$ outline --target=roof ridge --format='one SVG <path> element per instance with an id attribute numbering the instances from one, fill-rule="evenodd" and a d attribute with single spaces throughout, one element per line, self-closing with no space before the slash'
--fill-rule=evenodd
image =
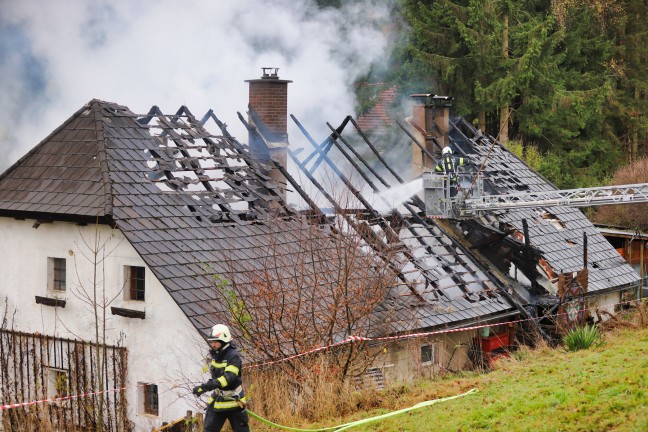
<path id="1" fill-rule="evenodd" d="M 109 166 L 107 160 L 106 144 L 105 140 L 104 131 L 103 116 L 100 105 L 107 102 L 96 99 L 94 99 L 89 102 L 91 110 L 94 116 L 95 131 L 97 142 L 97 155 L 99 159 L 99 164 L 101 171 L 103 185 L 104 201 L 104 215 L 108 215 L 112 216 L 113 212 L 113 202 L 112 185 L 110 179 Z"/>

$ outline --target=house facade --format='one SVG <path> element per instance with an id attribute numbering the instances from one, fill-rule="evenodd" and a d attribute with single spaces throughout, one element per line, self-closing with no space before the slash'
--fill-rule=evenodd
<path id="1" fill-rule="evenodd" d="M 201 379 L 202 360 L 206 352 L 203 340 L 120 230 L 103 224 L 66 221 L 50 221 L 39 224 L 32 219 L 19 219 L 2 217 L 0 233 L 3 247 L 0 253 L 0 272 L 3 276 L 2 289 L 5 305 L 6 328 L 26 333 L 51 336 L 55 346 L 65 340 L 96 341 L 99 334 L 100 343 L 125 348 L 129 354 L 117 373 L 125 375 L 110 382 L 106 389 L 121 388 L 120 393 L 106 392 L 105 397 L 116 400 L 122 391 L 128 403 L 125 413 L 133 425 L 133 430 L 150 430 L 164 422 L 182 417 L 189 410 L 196 411 L 198 406 L 193 397 L 187 397 L 192 384 Z M 82 390 L 74 381 L 81 368 L 74 365 L 66 349 L 56 356 L 54 348 L 41 365 L 47 381 L 40 396 L 31 392 L 31 398 L 7 400 L 6 396 L 20 397 L 28 392 L 5 393 L 3 403 L 24 402 L 102 390 L 95 387 Z M 84 414 L 73 413 L 71 408 L 67 420 L 83 420 Z M 102 355 L 109 376 L 115 365 Z M 66 382 L 63 388 L 56 388 L 55 375 Z M 88 358 L 87 368 L 97 364 Z"/>
<path id="2" fill-rule="evenodd" d="M 374 381 L 409 380 L 415 376 L 460 369 L 491 358 L 514 343 L 517 321 L 538 328 L 539 310 L 549 319 L 556 300 L 557 268 L 573 274 L 584 267 L 579 238 L 593 226 L 581 215 L 559 211 L 568 229 L 551 231 L 553 224 L 534 214 L 491 214 L 478 221 L 437 220 L 426 217 L 424 203 L 416 195 L 385 211 L 372 204 L 383 190 L 406 184 L 416 177 L 416 170 L 393 167 L 398 157 L 384 157 L 350 116 L 321 143 L 315 142 L 296 119 L 312 152 L 299 152 L 288 147 L 286 105 L 288 82 L 266 70 L 259 80 L 250 80 L 249 117 L 242 120 L 249 131 L 249 146 L 238 142 L 211 110 L 199 119 L 186 106 L 169 115 L 154 107 L 146 114 L 135 114 L 127 107 L 97 99 L 89 102 L 0 176 L 0 294 L 6 299 L 5 332 L 21 332 L 58 341 L 83 341 L 96 344 L 95 355 L 80 357 L 60 348 L 56 356 L 39 355 L 38 367 L 52 375 L 30 394 L 26 382 L 17 387 L 3 383 L 3 403 L 54 396 L 90 393 L 78 378 L 81 371 L 105 370 L 106 392 L 126 395 L 114 410 L 132 430 L 147 430 L 201 408 L 189 390 L 198 381 L 207 346 L 204 340 L 211 326 L 220 321 L 231 325 L 249 360 L 259 360 L 233 315 L 219 281 L 227 279 L 254 300 L 254 287 L 283 287 L 290 302 L 311 294 L 315 312 L 324 318 L 335 299 L 328 294 L 340 284 L 340 272 L 349 286 L 361 287 L 364 279 L 386 265 L 395 279 L 385 288 L 377 307 L 351 327 L 336 322 L 329 341 L 320 340 L 314 330 L 301 345 L 281 352 L 280 357 L 354 336 L 397 339 L 383 350 L 367 373 Z M 411 154 L 415 142 L 421 167 L 429 167 L 439 143 L 449 144 L 476 158 L 485 156 L 491 143 L 463 124 L 450 122 L 448 97 L 440 105 L 424 103 L 413 112 L 422 118 L 411 131 L 406 131 L 405 154 Z M 632 269 L 607 255 L 615 249 L 592 233 L 590 270 L 589 299 L 610 305 L 639 279 Z M 489 176 L 494 191 L 504 192 L 508 186 L 547 188 L 552 187 L 501 147 L 496 147 Z M 370 272 L 341 272 L 335 263 L 336 221 L 360 240 L 358 260 L 375 253 Z M 326 166 L 350 201 L 342 203 L 317 173 Z M 86 426 L 106 419 L 80 412 L 61 418 Z M 101 347 L 119 352 L 123 361 L 101 361 Z M 312 226 L 323 233 L 314 244 L 303 241 Z M 256 307 L 257 321 L 269 319 L 274 311 Z M 512 233 L 524 233 L 523 220 L 528 218 L 530 243 Z M 519 171 L 503 179 L 502 173 L 509 162 Z M 290 159 L 303 176 L 289 174 L 286 161 Z M 345 127 L 356 129 L 356 137 L 345 139 Z M 300 204 L 288 204 L 288 193 L 296 196 Z M 412 333 L 428 333 L 426 337 L 409 338 Z M 517 277 L 511 264 L 525 276 Z M 289 285 L 300 278 L 302 286 Z"/>
<path id="3" fill-rule="evenodd" d="M 610 243 L 616 250 L 633 268 L 639 275 L 642 281 L 641 290 L 637 293 L 639 297 L 644 298 L 648 297 L 648 250 L 647 246 L 648 240 L 648 234 L 640 230 L 630 230 L 625 228 L 600 225 L 596 225 L 598 230 Z"/>

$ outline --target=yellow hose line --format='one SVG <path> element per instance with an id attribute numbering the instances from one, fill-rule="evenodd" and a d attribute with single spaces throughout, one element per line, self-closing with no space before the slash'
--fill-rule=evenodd
<path id="1" fill-rule="evenodd" d="M 477 392 L 478 390 L 474 388 L 465 393 L 444 398 L 421 402 L 411 407 L 372 417 L 340 425 L 325 428 L 313 429 L 303 429 L 280 425 L 272 422 L 248 410 L 250 416 L 262 422 L 281 429 L 299 432 L 317 432 L 332 431 L 337 432 L 347 430 L 353 427 L 381 420 L 433 405 L 439 403 L 463 397 Z"/>

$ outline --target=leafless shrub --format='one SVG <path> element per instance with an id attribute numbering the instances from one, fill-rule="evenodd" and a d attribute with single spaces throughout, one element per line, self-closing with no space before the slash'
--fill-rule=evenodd
<path id="1" fill-rule="evenodd" d="M 648 229 L 648 204 L 631 204 L 627 205 L 604 206 L 597 209 L 594 219 L 597 223 L 635 228 L 643 230 Z M 610 183 L 615 185 L 644 183 L 648 182 L 648 158 L 644 157 L 622 168 L 615 173 Z"/>
<path id="2" fill-rule="evenodd" d="M 644 300 L 629 302 L 629 308 L 622 310 L 616 314 L 612 314 L 604 310 L 595 309 L 595 313 L 599 321 L 601 329 L 606 332 L 627 328 L 632 329 L 639 329 L 648 327 L 648 301 Z"/>

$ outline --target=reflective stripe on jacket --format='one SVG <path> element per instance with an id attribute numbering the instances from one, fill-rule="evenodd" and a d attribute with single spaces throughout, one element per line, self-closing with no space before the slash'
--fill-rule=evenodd
<path id="1" fill-rule="evenodd" d="M 439 173 L 447 174 L 452 182 L 457 182 L 456 173 L 456 166 L 464 166 L 469 162 L 468 158 L 462 157 L 458 157 L 447 155 L 437 162 L 435 169 L 436 172 Z"/>
<path id="2" fill-rule="evenodd" d="M 242 362 L 239 354 L 235 346 L 230 343 L 218 351 L 211 350 L 212 359 L 208 366 L 212 378 L 201 386 L 206 391 L 215 390 L 208 401 L 216 410 L 227 410 L 240 409 L 244 407 L 246 400 L 242 386 L 241 374 Z"/>

